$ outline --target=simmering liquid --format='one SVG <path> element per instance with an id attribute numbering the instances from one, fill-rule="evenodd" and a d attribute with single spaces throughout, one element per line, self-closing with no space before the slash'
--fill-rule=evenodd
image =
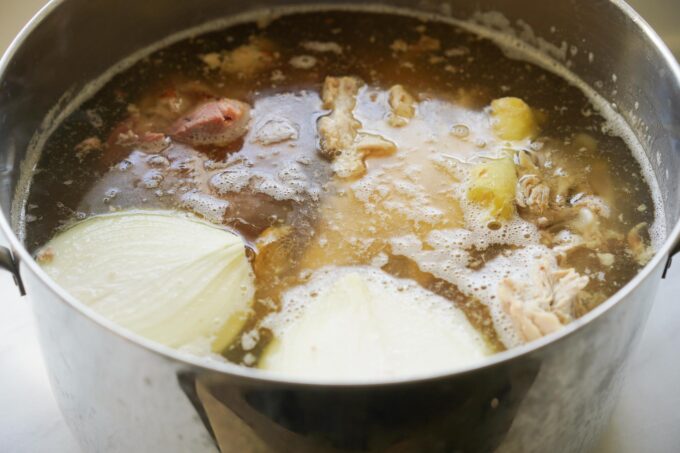
<path id="1" fill-rule="evenodd" d="M 236 341 L 221 352 L 227 359 L 250 366 L 257 364 L 260 353 L 305 303 L 298 295 L 313 298 L 317 270 L 369 265 L 397 278 L 410 280 L 461 309 L 492 350 L 500 351 L 554 330 L 525 306 L 519 312 L 513 301 L 548 304 L 540 308 L 562 325 L 596 307 L 634 276 L 650 256 L 649 227 L 653 224 L 655 205 L 638 163 L 622 138 L 605 132 L 605 121 L 582 92 L 559 77 L 530 63 L 508 58 L 495 43 L 447 24 L 382 13 L 326 12 L 283 16 L 265 25 L 248 23 L 182 41 L 153 53 L 113 79 L 65 120 L 47 141 L 32 183 L 26 210 L 27 245 L 37 250 L 65 225 L 93 215 L 130 209 L 170 209 L 188 211 L 236 232 L 245 239 L 257 282 L 253 311 L 243 331 L 249 341 Z M 226 98 L 251 106 L 245 133 L 218 145 L 200 132 L 183 139 L 176 123 L 204 102 Z M 531 125 L 513 125 L 511 133 L 504 132 L 498 99 L 519 98 L 530 108 Z M 510 200 L 497 212 L 492 208 L 501 195 L 498 161 L 511 165 Z M 362 155 L 344 167 L 347 153 L 329 150 L 336 139 Z M 549 301 L 527 288 L 548 284 Z M 344 100 L 351 104 L 340 118 Z M 528 134 L 514 132 L 534 127 Z"/>

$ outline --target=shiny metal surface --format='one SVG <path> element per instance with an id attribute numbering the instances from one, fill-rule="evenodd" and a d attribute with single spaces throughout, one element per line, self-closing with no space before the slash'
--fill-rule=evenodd
<path id="1" fill-rule="evenodd" d="M 18 262 L 15 258 L 12 253 L 8 248 L 0 246 L 0 268 L 8 272 L 12 275 L 14 282 L 17 287 L 21 296 L 25 295 L 25 289 L 19 273 Z"/>
<path id="2" fill-rule="evenodd" d="M 194 451 L 211 447 L 214 438 L 224 451 L 273 450 L 286 451 L 381 450 L 398 447 L 402 451 L 442 450 L 577 451 L 591 447 L 608 416 L 630 346 L 637 339 L 671 245 L 669 241 L 641 275 L 603 306 L 557 335 L 518 350 L 499 355 L 486 367 L 418 382 L 333 387 L 270 381 L 234 367 L 222 366 L 207 368 L 130 336 L 80 306 L 50 284 L 14 238 L 10 239 L 22 260 L 21 271 L 33 303 L 50 372 L 62 409 L 86 450 L 147 451 Z M 10 170 L 0 175 L 0 200 L 6 214 L 25 146 L 48 109 L 71 84 L 82 84 L 131 51 L 182 28 L 266 3 L 247 4 L 203 1 L 190 7 L 176 2 L 98 2 L 96 8 L 87 2 L 72 0 L 58 4 L 47 19 L 25 39 L 0 79 L 0 163 Z M 574 43 L 585 40 L 572 68 L 589 83 L 603 81 L 602 95 L 611 94 L 611 72 L 618 74 L 616 101 L 624 112 L 640 102 L 639 116 L 652 130 L 648 137 L 640 137 L 648 150 L 661 153 L 655 167 L 666 201 L 669 227 L 677 221 L 680 200 L 677 176 L 680 163 L 678 140 L 679 90 L 677 68 L 664 49 L 659 50 L 656 36 L 643 34 L 638 23 L 609 2 L 573 2 L 541 6 L 530 2 L 488 1 L 479 6 L 483 10 L 500 10 L 513 20 L 520 17 L 533 26 L 537 35 Z M 451 2 L 456 16 L 466 18 L 474 11 L 464 2 Z M 45 55 L 46 75 L 30 70 L 34 55 Z M 64 45 L 50 52 L 50 38 L 58 31 L 63 34 Z M 440 3 L 421 2 L 418 9 L 440 12 Z M 91 17 L 107 17 L 109 25 L 94 27 Z M 595 65 L 586 64 L 589 50 L 598 56 Z M 121 27 L 133 30 L 127 37 L 115 32 Z M 598 18 L 610 18 L 605 28 Z"/>

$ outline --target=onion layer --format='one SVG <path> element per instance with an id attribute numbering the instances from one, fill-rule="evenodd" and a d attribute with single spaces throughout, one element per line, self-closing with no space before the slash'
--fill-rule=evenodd
<path id="1" fill-rule="evenodd" d="M 464 314 L 449 301 L 420 287 L 412 281 L 395 278 L 375 268 L 361 267 L 331 268 L 316 272 L 309 284 L 289 290 L 284 296 L 282 311 L 271 316 L 266 323 L 275 331 L 276 339 L 266 350 L 259 364 L 260 368 L 283 374 L 316 379 L 359 379 L 417 375 L 461 367 L 477 362 L 490 353 L 485 341 L 470 324 Z"/>
<path id="2" fill-rule="evenodd" d="M 169 212 L 135 212 L 96 216 L 78 223 L 55 236 L 38 255 L 43 269 L 59 284 L 78 299 L 106 317 L 140 335 L 172 347 L 180 347 L 212 343 L 212 350 L 218 350 L 229 344 L 240 330 L 248 314 L 254 292 L 253 275 L 245 254 L 244 242 L 238 236 L 200 221 Z"/>

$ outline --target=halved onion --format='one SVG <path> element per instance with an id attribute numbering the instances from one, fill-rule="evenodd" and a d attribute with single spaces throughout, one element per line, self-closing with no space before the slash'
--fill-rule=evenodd
<path id="1" fill-rule="evenodd" d="M 415 375 L 470 365 L 491 353 L 483 338 L 468 321 L 464 314 L 448 300 L 420 287 L 413 281 L 395 278 L 378 269 L 365 267 L 327 268 L 316 273 L 309 284 L 289 290 L 284 296 L 282 311 L 273 315 L 265 322 L 275 331 L 276 339 L 265 351 L 259 364 L 260 368 L 284 374 L 307 378 L 338 379 L 358 379 Z"/>
<path id="2" fill-rule="evenodd" d="M 246 319 L 254 293 L 254 281 L 242 239 L 234 234 L 197 220 L 171 212 L 152 212 L 134 211 L 92 217 L 76 224 L 55 236 L 38 255 L 42 267 L 54 280 L 74 296 L 103 315 L 138 334 L 172 347 L 187 347 L 195 350 L 197 344 L 211 344 L 214 351 L 222 349 L 232 341 Z"/>

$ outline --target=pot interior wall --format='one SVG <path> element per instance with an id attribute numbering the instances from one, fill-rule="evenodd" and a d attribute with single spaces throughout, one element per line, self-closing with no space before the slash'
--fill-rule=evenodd
<path id="1" fill-rule="evenodd" d="M 107 0 L 92 2 L 81 0 L 67 0 L 54 5 L 52 13 L 41 22 L 18 48 L 0 79 L 0 202 L 4 215 L 10 218 L 12 205 L 20 206 L 16 199 L 21 170 L 31 139 L 40 133 L 44 118 L 60 100 L 66 101 L 89 82 L 129 55 L 181 30 L 198 26 L 213 19 L 280 5 L 330 5 L 341 2 L 325 1 L 304 2 L 263 0 L 247 2 L 226 2 L 218 0 L 202 0 L 198 2 Z M 543 37 L 566 55 L 571 69 L 609 101 L 614 102 L 634 129 L 649 156 L 664 198 L 668 231 L 676 223 L 680 214 L 680 186 L 676 177 L 680 169 L 680 86 L 660 52 L 649 38 L 640 34 L 635 23 L 611 2 L 597 1 L 535 2 L 531 0 L 482 0 L 474 3 L 462 0 L 412 2 L 407 0 L 397 0 L 388 2 L 369 2 L 413 9 L 465 20 L 480 12 L 498 11 L 506 21 L 492 15 L 494 25 L 512 25 L 520 37 L 531 42 L 534 36 Z"/>

